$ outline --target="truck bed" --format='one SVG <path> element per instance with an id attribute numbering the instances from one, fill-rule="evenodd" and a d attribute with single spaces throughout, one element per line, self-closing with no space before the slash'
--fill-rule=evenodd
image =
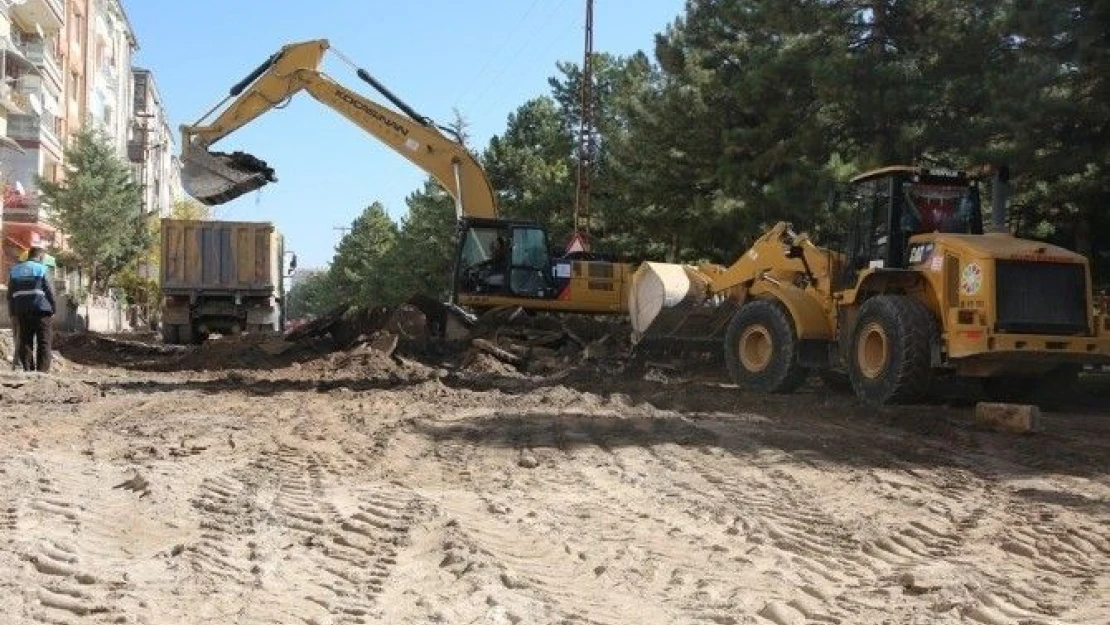
<path id="1" fill-rule="evenodd" d="M 163 219 L 161 223 L 162 256 L 161 261 L 161 285 L 165 294 L 206 292 L 231 294 L 251 291 L 259 293 L 271 292 L 281 287 L 282 239 L 271 222 L 204 221 Z"/>

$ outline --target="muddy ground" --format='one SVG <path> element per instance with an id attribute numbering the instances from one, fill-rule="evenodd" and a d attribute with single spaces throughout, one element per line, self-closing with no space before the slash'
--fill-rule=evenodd
<path id="1" fill-rule="evenodd" d="M 668 370 L 631 371 L 603 362 L 539 378 L 485 359 L 461 369 L 358 350 L 336 354 L 316 345 L 273 356 L 256 344 L 223 340 L 184 350 L 72 337 L 62 343 L 56 375 L 0 373 L 0 601 L 3 623 L 300 623 L 894 624 L 943 623 L 1029 624 L 1110 623 L 1110 396 L 1097 381 L 1044 415 L 1042 432 L 1018 437 L 973 427 L 969 401 L 872 411 L 815 383 L 790 397 L 742 394 L 710 376 L 687 378 Z"/>

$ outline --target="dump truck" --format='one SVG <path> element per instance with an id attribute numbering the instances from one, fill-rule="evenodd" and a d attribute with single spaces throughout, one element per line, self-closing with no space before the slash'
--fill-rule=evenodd
<path id="1" fill-rule="evenodd" d="M 163 299 L 161 326 L 163 341 L 168 344 L 188 344 L 204 342 L 210 334 L 237 335 L 244 332 L 262 334 L 282 332 L 284 322 L 283 300 L 285 269 L 285 254 L 283 238 L 272 223 L 210 220 L 183 220 L 161 219 L 161 259 L 160 276 Z"/>
<path id="2" fill-rule="evenodd" d="M 1007 176 L 1005 167 L 983 167 L 969 172 L 896 165 L 858 175 L 830 202 L 830 214 L 840 217 L 839 244 L 821 246 L 786 222 L 775 224 L 731 265 L 643 263 L 632 276 L 628 300 L 636 349 L 720 350 L 731 379 L 742 388 L 775 393 L 793 392 L 815 371 L 832 387 L 850 388 L 867 404 L 911 403 L 925 398 L 937 376 L 947 375 L 978 379 L 989 397 L 1016 401 L 1045 385 L 1068 380 L 1084 366 L 1110 363 L 1110 317 L 1095 310 L 1089 261 L 1083 256 L 1060 247 L 1011 235 L 1005 223 Z M 981 188 L 991 186 L 993 232 L 984 232 Z"/>

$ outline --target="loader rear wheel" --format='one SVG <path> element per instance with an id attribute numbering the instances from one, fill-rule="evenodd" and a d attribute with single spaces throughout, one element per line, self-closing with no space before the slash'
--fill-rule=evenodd
<path id="1" fill-rule="evenodd" d="M 755 300 L 741 307 L 731 321 L 725 337 L 725 360 L 732 380 L 742 388 L 771 393 L 791 393 L 805 381 L 807 372 L 799 363 L 798 341 L 790 315 L 779 303 L 766 300 Z"/>
<path id="2" fill-rule="evenodd" d="M 861 307 L 848 354 L 850 379 L 856 394 L 868 404 L 877 405 L 907 403 L 921 399 L 928 391 L 931 381 L 931 348 L 936 336 L 936 326 L 931 314 L 921 302 L 906 296 L 884 295 L 871 298 Z"/>

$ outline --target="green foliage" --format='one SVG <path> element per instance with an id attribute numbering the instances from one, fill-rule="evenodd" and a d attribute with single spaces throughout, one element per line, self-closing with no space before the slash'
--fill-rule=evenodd
<path id="1" fill-rule="evenodd" d="M 991 162 L 1011 165 L 1014 202 L 1023 230 L 1090 255 L 1096 262 L 1096 277 L 1110 282 L 1110 212 L 1103 208 L 1110 185 L 1110 8 L 1108 0 L 1017 0 L 845 0 L 837 2 L 798 2 L 794 0 L 690 0 L 673 24 L 655 37 L 653 54 L 597 55 L 593 60 L 595 139 L 592 194 L 594 248 L 637 258 L 730 261 L 773 222 L 783 219 L 826 236 L 835 217 L 825 207 L 834 186 L 869 168 L 898 164 L 931 164 L 960 168 Z M 505 130 L 491 139 L 481 156 L 506 216 L 536 220 L 548 226 L 554 245 L 567 240 L 574 210 L 582 71 L 574 63 L 559 63 L 549 81 L 549 91 L 529 99 L 508 116 Z M 430 182 L 407 198 L 409 214 L 398 229 L 380 209 L 364 215 L 341 245 L 329 275 L 335 289 L 364 303 L 394 303 L 416 290 L 446 295 L 454 249 L 451 199 Z"/>
<path id="2" fill-rule="evenodd" d="M 354 305 L 397 305 L 416 292 L 444 298 L 448 297 L 454 256 L 455 210 L 453 199 L 429 177 L 422 189 L 406 197 L 408 212 L 399 228 L 388 216 L 380 203 L 374 203 L 357 218 L 341 241 L 328 271 L 299 278 L 289 294 L 290 317 L 303 313 L 318 314 L 345 301 Z"/>
<path id="3" fill-rule="evenodd" d="M 183 198 L 174 202 L 171 211 L 170 217 L 174 219 L 191 220 L 209 220 L 213 218 L 213 208 L 190 198 Z"/>
<path id="4" fill-rule="evenodd" d="M 388 215 L 383 205 L 376 202 L 364 209 L 362 214 L 353 221 L 349 230 L 340 241 L 330 271 L 330 278 L 336 289 L 352 302 L 360 304 L 387 304 L 397 301 L 399 287 L 394 276 L 383 270 L 391 254 L 395 251 L 398 235 L 398 228 Z"/>
<path id="5" fill-rule="evenodd" d="M 422 189 L 411 194 L 406 199 L 408 213 L 402 222 L 395 250 L 385 264 L 385 270 L 392 278 L 395 298 L 400 301 L 417 292 L 446 299 L 449 294 L 451 272 L 453 268 L 455 245 L 455 209 L 453 199 L 429 178 Z"/>
<path id="6" fill-rule="evenodd" d="M 157 280 L 142 278 L 133 269 L 129 268 L 121 271 L 113 277 L 112 284 L 124 291 L 128 304 L 136 305 L 147 311 L 158 309 L 161 302 L 161 291 Z"/>
<path id="7" fill-rule="evenodd" d="M 73 142 L 65 151 L 65 158 L 69 171 L 64 181 L 55 183 L 40 179 L 36 181 L 42 192 L 43 200 L 53 211 L 53 221 L 65 233 L 81 267 L 89 272 L 94 290 L 102 290 L 112 276 L 143 255 L 153 242 L 143 214 L 139 187 L 132 182 L 128 166 L 114 154 L 112 147 L 100 133 L 84 130 L 75 135 Z"/>
<path id="8" fill-rule="evenodd" d="M 1067 246 L 1110 262 L 1110 212 L 1100 209 L 1110 185 L 1110 7 L 1106 0 L 991 2 L 984 0 L 856 0 L 800 3 L 793 0 L 691 0 L 680 18 L 656 38 L 653 63 L 641 55 L 596 58 L 595 83 L 599 151 L 594 176 L 595 210 L 603 246 L 637 256 L 729 260 L 770 223 L 785 218 L 804 228 L 823 228 L 823 206 L 834 185 L 861 171 L 889 164 L 932 164 L 960 167 L 1000 161 L 1012 165 L 1014 199 L 1031 231 L 1043 232 Z M 562 63 L 550 81 L 555 108 L 542 109 L 535 98 L 510 117 L 508 131 L 493 141 L 486 157 L 513 212 L 561 226 L 560 204 L 569 212 L 573 204 L 573 135 L 578 119 L 579 68 Z M 541 110 L 545 133 L 521 131 L 533 128 Z M 559 180 L 549 174 L 561 165 L 566 171 Z"/>
<path id="9" fill-rule="evenodd" d="M 494 188 L 498 191 L 502 212 L 507 216 L 562 224 L 569 230 L 574 196 L 574 170 L 572 161 L 573 139 L 566 126 L 566 121 L 556 102 L 550 97 L 540 97 L 527 102 L 509 116 L 507 129 L 503 135 L 492 137 L 483 159 Z"/>
<path id="10" fill-rule="evenodd" d="M 335 288 L 327 271 L 317 270 L 299 271 L 292 286 L 287 293 L 285 301 L 287 318 L 292 319 L 319 316 L 334 308 L 339 302 L 339 295 Z"/>

